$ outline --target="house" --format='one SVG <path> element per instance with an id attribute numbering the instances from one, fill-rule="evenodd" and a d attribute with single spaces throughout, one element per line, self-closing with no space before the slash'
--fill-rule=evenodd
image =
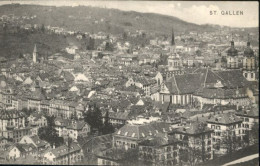
<path id="1" fill-rule="evenodd" d="M 259 123 L 259 110 L 256 106 L 256 108 L 254 108 L 243 110 L 237 112 L 236 115 L 242 119 L 243 120 L 242 125 L 243 130 L 242 133 L 247 135 L 247 133 L 249 137 L 250 132 L 252 129 L 254 125 L 258 125 Z M 249 138 L 249 143 L 251 143 L 254 141 L 250 139 Z"/>
<path id="2" fill-rule="evenodd" d="M 28 118 L 29 124 L 34 125 L 41 127 L 47 126 L 47 120 L 45 116 L 41 113 L 35 113 L 31 114 Z"/>
<path id="3" fill-rule="evenodd" d="M 84 154 L 84 158 L 88 159 L 86 160 L 96 159 L 96 155 L 100 152 L 105 150 L 113 148 L 112 147 L 112 134 L 108 134 L 104 135 L 91 137 L 87 136 L 88 137 L 79 137 L 78 140 L 77 140 L 82 148 Z"/>
<path id="4" fill-rule="evenodd" d="M 101 165 L 116 166 L 124 165 L 123 163 L 125 159 L 126 155 L 126 151 L 125 151 L 122 149 L 115 149 L 111 148 L 101 152 L 96 155 L 97 161 L 97 165 Z"/>
<path id="5" fill-rule="evenodd" d="M 70 47 L 66 47 L 66 49 L 67 53 L 75 55 L 77 50 L 78 50 L 78 47 L 76 46 L 68 46 Z"/>
<path id="6" fill-rule="evenodd" d="M 35 155 L 36 153 L 36 149 L 33 144 L 21 144 L 17 143 L 15 144 L 14 144 L 10 147 L 8 155 L 9 160 L 10 159 L 14 159 L 22 157 L 25 157 L 29 155 Z"/>
<path id="7" fill-rule="evenodd" d="M 36 148 L 38 152 L 42 151 L 48 148 L 49 146 L 50 148 L 50 144 L 49 143 L 45 141 L 40 139 L 39 136 L 36 135 L 30 136 L 27 135 L 23 137 L 19 142 L 19 144 L 31 144 Z"/>
<path id="8" fill-rule="evenodd" d="M 74 140 L 78 140 L 76 139 L 80 136 L 82 137 L 87 136 L 90 131 L 90 125 L 84 121 L 82 120 L 71 120 L 65 119 L 58 117 L 54 119 L 55 125 L 55 127 L 58 132 L 58 135 L 61 137 L 68 137 L 66 136 L 70 135 L 68 136 Z"/>
<path id="9" fill-rule="evenodd" d="M 70 146 L 69 146 L 66 144 L 63 145 L 51 150 L 46 152 L 43 156 L 43 164 L 59 165 L 68 164 L 73 164 L 82 161 L 83 157 L 83 153 L 81 148 L 77 143 L 73 142 L 72 142 Z"/>
<path id="10" fill-rule="evenodd" d="M 156 80 L 152 79 L 148 79 L 144 77 L 140 76 L 142 77 L 133 77 L 129 78 L 125 85 L 127 86 L 125 87 L 133 86 L 133 85 L 144 90 L 144 93 L 148 96 L 150 96 L 151 92 L 151 88 L 156 85 Z"/>
<path id="11" fill-rule="evenodd" d="M 207 127 L 207 124 L 202 123 L 197 121 L 195 121 L 179 127 L 175 129 L 170 133 L 168 134 L 174 136 L 174 138 L 180 141 L 180 149 L 180 153 L 182 153 L 181 151 L 183 151 L 187 150 L 187 147 L 197 149 L 202 151 L 204 150 L 205 152 L 204 157 L 202 160 L 204 161 L 209 160 L 213 158 L 213 151 L 212 138 L 213 130 Z M 186 162 L 188 161 L 184 161 L 182 162 Z"/>
<path id="12" fill-rule="evenodd" d="M 90 134 L 90 126 L 87 122 L 83 121 L 72 121 L 71 124 L 66 127 L 67 132 L 69 135 L 69 137 L 73 139 L 74 140 L 75 140 L 80 136 L 87 136 L 88 134 L 89 132 Z"/>
<path id="13" fill-rule="evenodd" d="M 158 133 L 165 133 L 171 131 L 171 129 L 170 125 L 162 122 L 150 122 L 152 123 L 138 124 L 126 124 L 113 134 L 113 147 L 118 146 L 116 147 L 121 147 L 125 149 L 135 148 L 138 146 L 138 142 L 141 140 Z"/>
<path id="14" fill-rule="evenodd" d="M 163 165 L 177 165 L 179 162 L 179 153 L 178 142 L 180 142 L 173 137 L 174 136 L 169 136 L 166 134 L 163 135 L 159 134 L 157 135 L 152 137 L 144 140 L 139 143 L 139 147 L 138 156 L 139 160 L 148 162 L 150 166 L 151 165 L 158 165 L 156 164 Z"/>
<path id="15" fill-rule="evenodd" d="M 207 121 L 207 125 L 209 128 L 214 130 L 214 132 L 212 136 L 212 142 L 216 153 L 223 154 L 227 152 L 227 149 L 225 144 L 223 143 L 225 139 L 230 136 L 234 136 L 239 141 L 242 141 L 244 135 L 243 132 L 242 124 L 243 120 L 238 116 L 232 113 L 220 113 L 222 114 L 217 114 L 210 117 Z M 239 147 L 243 146 L 241 144 L 241 142 L 239 142 L 237 146 Z"/>
<path id="16" fill-rule="evenodd" d="M 109 122 L 114 126 L 119 126 L 124 125 L 129 118 L 128 119 L 129 112 L 108 112 Z M 102 116 L 103 119 L 102 119 L 104 123 L 106 116 L 105 118 L 106 114 L 105 111 Z"/>

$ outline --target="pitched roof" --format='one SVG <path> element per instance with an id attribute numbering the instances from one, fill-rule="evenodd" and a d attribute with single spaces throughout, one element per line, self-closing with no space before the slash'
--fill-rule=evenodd
<path id="1" fill-rule="evenodd" d="M 253 108 L 249 110 L 244 110 L 243 112 L 243 110 L 236 113 L 236 115 L 240 116 L 244 116 L 248 117 L 257 118 L 259 117 L 259 109 L 257 108 Z"/>
<path id="2" fill-rule="evenodd" d="M 76 143 L 72 142 L 71 145 L 70 151 L 68 150 L 68 146 L 65 144 L 56 148 L 51 150 L 50 152 L 54 154 L 56 157 L 56 158 L 64 156 L 70 153 L 77 152 L 75 151 L 80 151 L 81 149 L 81 147 Z"/>
<path id="3" fill-rule="evenodd" d="M 67 129 L 79 130 L 83 130 L 81 129 L 86 125 L 88 125 L 89 126 L 87 122 L 81 121 L 74 121 L 76 122 L 71 122 L 70 125 L 67 126 Z"/>
<path id="4" fill-rule="evenodd" d="M 232 113 L 221 113 L 223 114 L 218 114 L 213 116 L 208 120 L 206 121 L 209 123 L 213 123 L 227 125 L 235 123 L 243 122 L 241 121 L 243 120 L 239 117 Z"/>
<path id="5" fill-rule="evenodd" d="M 190 135 L 197 135 L 202 133 L 213 132 L 213 130 L 212 130 L 205 125 L 207 124 L 199 122 L 195 121 L 196 122 L 192 122 L 174 130 L 173 131 L 172 133 L 174 134 L 175 133 L 180 133 Z"/>
<path id="6" fill-rule="evenodd" d="M 38 135 L 35 135 L 30 137 L 36 145 L 36 147 L 40 147 L 48 145 L 49 144 L 45 141 L 40 139 Z"/>
<path id="7" fill-rule="evenodd" d="M 150 138 L 144 140 L 139 143 L 139 145 L 144 146 L 148 146 L 159 147 L 169 145 L 169 144 L 173 144 L 178 142 L 173 136 L 169 135 L 165 136 L 165 134 L 158 133 L 157 135 L 153 136 Z"/>
<path id="8" fill-rule="evenodd" d="M 117 131 L 113 134 L 116 135 L 133 138 L 137 139 L 141 139 L 146 137 L 148 136 L 155 135 L 160 132 L 162 132 L 161 133 L 170 131 L 171 129 L 169 124 L 162 122 L 158 122 L 156 123 L 152 123 L 139 125 L 131 124 L 127 124 L 122 127 Z"/>

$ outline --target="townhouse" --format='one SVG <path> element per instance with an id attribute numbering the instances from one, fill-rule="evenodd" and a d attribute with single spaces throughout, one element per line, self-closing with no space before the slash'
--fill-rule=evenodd
<path id="1" fill-rule="evenodd" d="M 81 148 L 77 143 L 73 142 L 69 147 L 67 144 L 65 144 L 54 149 L 52 149 L 46 152 L 43 156 L 42 162 L 43 164 L 60 165 L 75 164 L 78 162 L 82 161 L 83 157 L 83 153 Z"/>
<path id="2" fill-rule="evenodd" d="M 154 136 L 139 143 L 138 159 L 142 161 L 147 162 L 151 165 L 175 165 L 179 163 L 179 151 L 178 142 L 180 142 L 173 137 L 174 136 L 169 136 L 166 134 L 162 135 L 158 134 L 159 135 Z"/>
<path id="3" fill-rule="evenodd" d="M 184 154 L 181 151 L 186 151 L 188 147 L 194 149 L 199 149 L 197 150 L 201 152 L 201 160 L 204 161 L 209 160 L 213 158 L 213 149 L 212 138 L 213 130 L 207 127 L 207 124 L 196 121 L 194 121 L 186 124 L 175 129 L 171 132 L 168 134 L 174 136 L 174 138 L 180 141 L 179 145 L 180 145 L 180 153 Z M 180 157 L 184 158 L 186 157 L 182 156 Z M 188 162 L 184 160 L 183 160 L 183 162 Z"/>
<path id="4" fill-rule="evenodd" d="M 243 133 L 242 122 L 244 121 L 238 116 L 237 116 L 233 113 L 229 113 L 222 113 L 211 116 L 207 121 L 207 126 L 214 131 L 212 135 L 212 141 L 214 148 L 216 154 L 223 154 L 227 152 L 226 142 L 227 137 L 231 136 L 236 138 L 236 140 L 238 140 L 237 146 L 240 147 L 242 146 L 242 142 L 244 134 Z"/>

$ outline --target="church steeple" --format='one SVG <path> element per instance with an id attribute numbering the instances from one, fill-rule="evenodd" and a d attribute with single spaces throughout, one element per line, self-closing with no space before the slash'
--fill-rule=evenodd
<path id="1" fill-rule="evenodd" d="M 248 33 L 248 39 L 247 46 L 250 47 L 250 35 Z"/>
<path id="2" fill-rule="evenodd" d="M 33 52 L 33 62 L 36 63 L 37 61 L 37 53 L 38 55 L 36 44 L 35 44 Z"/>
<path id="3" fill-rule="evenodd" d="M 175 40 L 173 28 L 172 29 L 172 34 L 171 45 L 174 46 L 175 44 Z"/>
<path id="4" fill-rule="evenodd" d="M 231 48 L 234 48 L 234 43 L 233 34 L 232 32 L 231 41 Z"/>

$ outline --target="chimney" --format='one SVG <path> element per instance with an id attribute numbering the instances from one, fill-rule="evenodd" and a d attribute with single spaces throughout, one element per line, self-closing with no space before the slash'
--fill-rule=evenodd
<path id="1" fill-rule="evenodd" d="M 53 149 L 55 149 L 55 144 L 53 144 Z"/>

